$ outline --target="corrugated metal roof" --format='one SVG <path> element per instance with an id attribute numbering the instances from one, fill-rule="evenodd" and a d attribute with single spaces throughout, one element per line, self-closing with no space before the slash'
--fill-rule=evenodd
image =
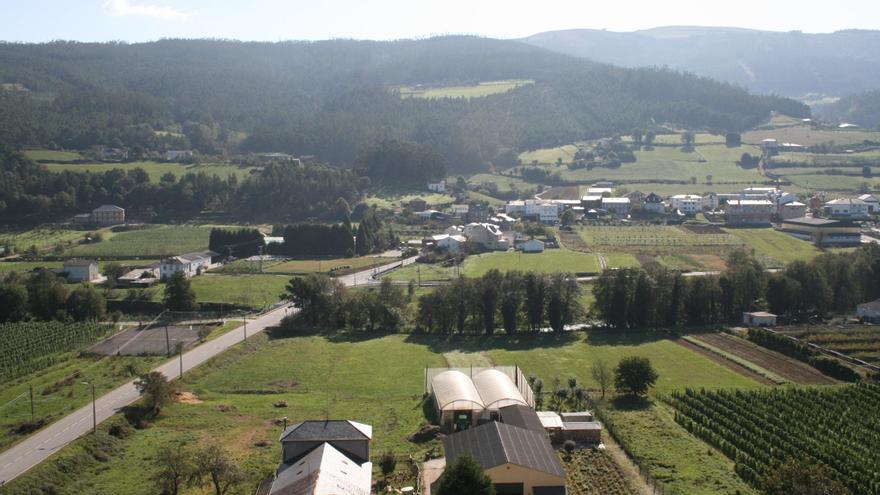
<path id="1" fill-rule="evenodd" d="M 337 441 L 370 439 L 372 432 L 370 426 L 352 421 L 344 420 L 315 420 L 298 423 L 290 426 L 281 434 L 281 441 Z"/>
<path id="2" fill-rule="evenodd" d="M 545 433 L 544 427 L 540 419 L 536 413 L 531 407 L 520 405 L 506 406 L 500 409 L 500 416 L 503 423 L 508 424 L 540 433 Z"/>
<path id="3" fill-rule="evenodd" d="M 270 495 L 369 495 L 371 487 L 372 464 L 368 462 L 359 465 L 329 444 L 324 443 L 294 463 L 280 468 L 270 490 Z"/>
<path id="4" fill-rule="evenodd" d="M 464 454 L 472 454 L 484 469 L 488 469 L 506 464 L 513 464 L 556 476 L 564 480 L 565 474 L 558 457 L 546 435 L 518 427 L 496 422 L 492 422 L 448 436 L 443 440 L 448 465 Z"/>

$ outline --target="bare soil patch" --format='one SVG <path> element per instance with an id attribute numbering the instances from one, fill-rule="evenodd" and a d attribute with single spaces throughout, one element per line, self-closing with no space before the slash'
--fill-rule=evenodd
<path id="1" fill-rule="evenodd" d="M 725 232 L 718 226 L 710 224 L 685 224 L 680 227 L 684 230 L 689 233 L 696 234 L 724 234 Z"/>
<path id="2" fill-rule="evenodd" d="M 755 364 L 760 367 L 772 372 L 791 382 L 800 384 L 821 385 L 834 384 L 838 382 L 805 363 L 795 360 L 784 355 L 761 347 L 734 336 L 719 334 L 709 334 L 696 337 L 700 340 Z"/>
<path id="3" fill-rule="evenodd" d="M 175 392 L 173 395 L 173 399 L 174 401 L 186 404 L 199 404 L 204 401 L 200 400 L 196 394 L 189 392 Z"/>
<path id="4" fill-rule="evenodd" d="M 734 372 L 765 385 L 774 385 L 774 382 L 751 370 L 719 355 L 683 339 L 678 339 L 674 341 L 680 345 L 687 348 L 692 351 L 702 355 Z"/>
<path id="5" fill-rule="evenodd" d="M 726 262 L 723 256 L 712 254 L 689 254 L 689 256 L 700 264 L 704 270 L 721 271 L 726 269 Z"/>
<path id="6" fill-rule="evenodd" d="M 581 199 L 579 186 L 559 186 L 549 189 L 540 195 L 542 199 L 580 200 Z"/>

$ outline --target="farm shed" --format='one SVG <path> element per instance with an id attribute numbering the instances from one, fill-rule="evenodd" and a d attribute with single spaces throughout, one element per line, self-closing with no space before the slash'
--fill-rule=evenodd
<path id="1" fill-rule="evenodd" d="M 66 275 L 66 279 L 70 282 L 95 282 L 101 278 L 99 271 L 97 262 L 93 260 L 72 259 L 65 262 L 63 266 L 63 271 Z"/>
<path id="2" fill-rule="evenodd" d="M 743 324 L 750 327 L 766 327 L 775 326 L 777 321 L 777 315 L 767 312 L 744 312 L 742 320 Z"/>
<path id="3" fill-rule="evenodd" d="M 565 487 L 566 475 L 558 456 L 545 434 L 498 422 L 492 422 L 448 436 L 443 440 L 447 466 L 464 454 L 472 455 L 491 479 L 498 494 L 536 495 L 563 495 L 567 492 Z"/>
<path id="4" fill-rule="evenodd" d="M 473 378 L 473 383 L 486 409 L 494 412 L 505 406 L 514 405 L 530 405 L 523 396 L 516 385 L 507 374 L 495 369 L 488 369 L 477 374 Z"/>
<path id="5" fill-rule="evenodd" d="M 870 302 L 857 305 L 857 314 L 860 319 L 867 322 L 880 323 L 880 299 Z"/>
<path id="6" fill-rule="evenodd" d="M 499 413 L 500 421 L 504 423 L 540 433 L 545 433 L 544 427 L 537 413 L 530 407 L 523 405 L 511 405 L 500 408 Z"/>
<path id="7" fill-rule="evenodd" d="M 545 246 L 544 242 L 535 239 L 531 239 L 521 243 L 517 246 L 522 252 L 527 253 L 540 253 L 544 251 Z"/>
<path id="8" fill-rule="evenodd" d="M 436 375 L 432 380 L 432 390 L 435 406 L 441 426 L 455 426 L 461 429 L 465 429 L 475 423 L 485 406 L 474 384 L 468 376 L 458 370 L 449 370 Z"/>
<path id="9" fill-rule="evenodd" d="M 564 422 L 561 437 L 561 441 L 570 440 L 582 443 L 597 443 L 601 442 L 601 431 L 602 427 L 601 423 L 593 421 L 587 422 Z"/>

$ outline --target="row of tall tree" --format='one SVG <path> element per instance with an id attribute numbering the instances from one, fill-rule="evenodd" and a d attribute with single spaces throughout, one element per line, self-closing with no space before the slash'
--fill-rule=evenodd
<path id="1" fill-rule="evenodd" d="M 880 297 L 880 246 L 870 244 L 849 253 L 825 253 L 810 261 L 794 261 L 777 273 L 768 273 L 763 265 L 749 252 L 738 250 L 729 253 L 726 270 L 717 276 L 684 277 L 680 272 L 657 266 L 606 271 L 596 281 L 593 290 L 596 301 L 593 310 L 610 326 L 616 328 L 675 327 L 721 323 L 740 320 L 742 312 L 765 309 L 794 321 L 823 316 L 831 312 L 851 312 L 856 304 Z"/>
<path id="2" fill-rule="evenodd" d="M 264 238 L 260 230 L 243 228 L 237 229 L 212 228 L 209 237 L 209 249 L 223 255 L 241 258 L 252 256 L 261 253 L 264 246 Z"/>
<path id="3" fill-rule="evenodd" d="M 9 272 L 0 283 L 0 322 L 12 322 L 30 319 L 45 320 L 55 320 L 98 321 L 103 319 L 106 313 L 106 301 L 102 293 L 92 286 L 87 284 L 78 285 L 72 290 L 53 272 L 43 271 L 32 275 L 23 275 L 16 272 Z"/>

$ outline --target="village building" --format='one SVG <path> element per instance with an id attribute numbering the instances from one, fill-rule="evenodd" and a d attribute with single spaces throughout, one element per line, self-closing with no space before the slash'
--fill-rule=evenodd
<path id="1" fill-rule="evenodd" d="M 507 250 L 510 246 L 499 226 L 487 223 L 470 223 L 464 226 L 463 234 L 469 242 L 482 247 L 488 250 Z"/>
<path id="2" fill-rule="evenodd" d="M 167 258 L 161 261 L 160 268 L 160 279 L 164 281 L 170 279 L 176 272 L 182 272 L 187 279 L 200 274 L 204 271 L 213 267 L 213 258 L 219 255 L 212 251 L 203 251 Z"/>
<path id="3" fill-rule="evenodd" d="M 631 203 L 630 199 L 625 197 L 621 198 L 613 197 L 604 197 L 602 200 L 602 209 L 621 217 L 624 217 L 628 215 L 631 207 Z"/>
<path id="4" fill-rule="evenodd" d="M 552 224 L 557 221 L 560 213 L 560 206 L 551 202 L 547 201 L 531 199 L 531 200 L 524 200 L 524 209 L 522 216 L 526 218 L 532 218 L 546 224 Z"/>
<path id="5" fill-rule="evenodd" d="M 775 212 L 775 207 L 774 203 L 765 199 L 761 200 L 742 199 L 738 200 L 729 200 L 725 207 L 725 220 L 727 225 L 742 225 L 767 226 L 771 224 L 772 217 Z"/>
<path id="6" fill-rule="evenodd" d="M 460 253 L 468 239 L 462 235 L 457 235 L 441 234 L 432 236 L 432 241 L 436 248 L 451 253 Z"/>
<path id="7" fill-rule="evenodd" d="M 867 213 L 871 215 L 880 214 L 880 200 L 875 196 L 871 194 L 863 194 L 858 197 L 858 199 L 864 202 L 867 206 Z"/>
<path id="8" fill-rule="evenodd" d="M 839 218 L 858 219 L 870 217 L 868 203 L 860 199 L 847 199 L 837 199 L 826 202 L 823 207 L 825 215 L 832 218 Z"/>
<path id="9" fill-rule="evenodd" d="M 446 191 L 446 181 L 444 180 L 433 182 L 427 182 L 427 189 L 432 192 L 443 193 Z"/>
<path id="10" fill-rule="evenodd" d="M 474 378 L 457 369 L 443 370 L 433 376 L 430 383 L 430 390 L 440 426 L 449 431 L 463 430 L 485 421 L 498 419 L 500 408 L 512 405 L 522 405 L 534 408 L 534 396 L 519 368 L 511 369 L 488 368 L 468 370 Z"/>
<path id="11" fill-rule="evenodd" d="M 193 150 L 168 150 L 165 154 L 166 161 L 174 161 L 193 157 Z"/>
<path id="12" fill-rule="evenodd" d="M 645 196 L 644 201 L 642 207 L 644 211 L 655 214 L 661 214 L 665 213 L 665 205 L 662 197 L 652 192 Z"/>
<path id="13" fill-rule="evenodd" d="M 76 259 L 71 259 L 64 262 L 63 267 L 63 272 L 67 280 L 74 283 L 83 282 L 94 282 L 99 281 L 102 277 L 99 271 L 98 263 L 94 260 Z"/>
<path id="14" fill-rule="evenodd" d="M 414 212 L 421 212 L 427 210 L 427 201 L 421 198 L 415 198 L 409 202 L 409 208 Z"/>
<path id="15" fill-rule="evenodd" d="M 544 251 L 545 247 L 545 243 L 539 240 L 535 239 L 531 239 L 520 243 L 515 247 L 525 253 L 540 253 Z"/>
<path id="16" fill-rule="evenodd" d="M 93 210 L 91 220 L 94 225 L 103 226 L 117 225 L 125 223 L 125 209 L 115 205 L 111 205 L 103 205 Z"/>
<path id="17" fill-rule="evenodd" d="M 778 149 L 778 139 L 768 138 L 761 141 L 761 146 L 762 150 L 766 152 L 775 151 Z"/>
<path id="18" fill-rule="evenodd" d="M 592 209 L 596 209 L 601 208 L 602 200 L 603 199 L 601 195 L 586 195 L 581 198 L 581 206 L 587 210 Z"/>
<path id="19" fill-rule="evenodd" d="M 514 200 L 508 202 L 505 206 L 505 213 L 509 215 L 523 215 L 525 211 L 525 201 L 521 200 Z"/>
<path id="20" fill-rule="evenodd" d="M 471 205 L 465 204 L 452 204 L 451 209 L 452 215 L 456 217 L 463 218 L 468 214 Z"/>
<path id="21" fill-rule="evenodd" d="M 702 196 L 690 194 L 680 194 L 669 197 L 669 201 L 673 210 L 677 210 L 686 215 L 694 215 L 702 211 L 703 211 L 703 200 Z"/>
<path id="22" fill-rule="evenodd" d="M 370 460 L 370 443 L 372 436 L 372 427 L 355 421 L 335 420 L 314 420 L 295 424 L 285 429 L 280 438 L 282 446 L 282 461 L 273 478 L 262 482 L 256 493 L 260 495 L 370 495 L 372 482 L 372 464 Z"/>
<path id="23" fill-rule="evenodd" d="M 776 325 L 777 321 L 777 315 L 771 313 L 760 311 L 755 312 L 744 312 L 742 316 L 742 324 L 749 327 L 771 327 Z"/>
<path id="24" fill-rule="evenodd" d="M 605 197 L 613 195 L 613 188 L 609 187 L 590 187 L 587 191 L 587 195 L 596 195 Z"/>
<path id="25" fill-rule="evenodd" d="M 792 201 L 794 202 L 785 203 L 778 206 L 777 213 L 780 219 L 784 220 L 797 218 L 801 218 L 806 216 L 807 205 L 797 201 Z"/>
<path id="26" fill-rule="evenodd" d="M 480 223 L 487 222 L 490 216 L 490 213 L 488 205 L 481 203 L 474 203 L 469 205 L 468 212 L 464 215 L 465 221 L 472 223 Z"/>
<path id="27" fill-rule="evenodd" d="M 857 315 L 863 322 L 880 323 L 880 299 L 877 300 L 857 305 Z"/>
<path id="28" fill-rule="evenodd" d="M 826 219 L 813 217 L 803 217 L 783 220 L 781 227 L 781 231 L 788 233 L 803 240 L 809 241 L 821 247 L 830 246 L 857 246 L 861 244 L 861 234 L 859 226 L 853 223 L 843 220 Z"/>

